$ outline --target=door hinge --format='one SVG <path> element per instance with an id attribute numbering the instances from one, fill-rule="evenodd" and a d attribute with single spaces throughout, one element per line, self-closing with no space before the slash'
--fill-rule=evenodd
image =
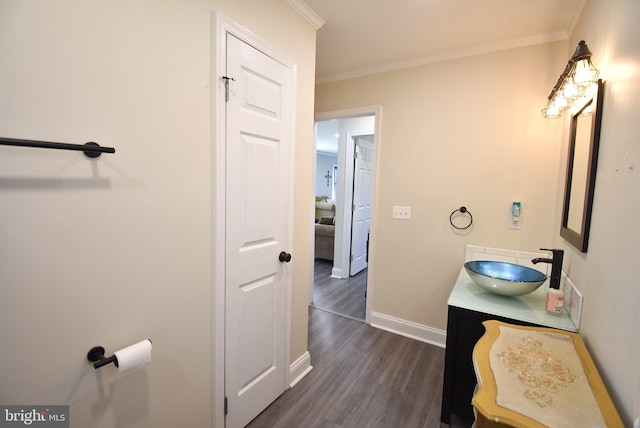
<path id="1" fill-rule="evenodd" d="M 228 102 L 229 100 L 229 81 L 235 81 L 234 77 L 222 76 L 223 82 L 224 80 L 225 90 L 225 102 Z"/>
<path id="2" fill-rule="evenodd" d="M 224 399 L 224 414 L 227 415 L 228 413 L 228 400 L 226 396 Z"/>
<path id="3" fill-rule="evenodd" d="M 351 206 L 352 212 L 354 212 L 356 211 L 356 207 L 355 204 L 352 204 L 352 208 Z"/>

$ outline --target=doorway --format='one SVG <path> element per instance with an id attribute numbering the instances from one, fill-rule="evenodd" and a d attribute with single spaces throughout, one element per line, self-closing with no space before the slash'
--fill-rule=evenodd
<path id="1" fill-rule="evenodd" d="M 375 153 L 379 144 L 378 131 L 380 106 L 321 113 L 316 115 L 315 210 L 314 226 L 315 248 L 313 258 L 314 280 L 310 290 L 310 306 L 368 323 L 372 293 L 371 272 L 373 268 L 370 255 L 374 238 L 372 217 L 375 191 L 376 165 Z M 333 246 L 325 252 L 328 241 Z"/>
<path id="2" fill-rule="evenodd" d="M 214 365 L 214 426 L 240 427 L 246 425 L 287 388 L 289 371 L 290 323 L 289 311 L 292 274 L 290 265 L 293 231 L 290 215 L 293 198 L 291 182 L 294 124 L 291 119 L 296 97 L 295 88 L 295 63 L 278 52 L 249 31 L 215 12 L 214 47 L 214 119 L 215 125 L 214 154 L 213 261 Z"/>

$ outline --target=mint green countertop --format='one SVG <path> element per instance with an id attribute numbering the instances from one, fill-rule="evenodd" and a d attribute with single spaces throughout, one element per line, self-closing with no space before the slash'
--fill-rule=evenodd
<path id="1" fill-rule="evenodd" d="M 560 316 L 547 313 L 545 309 L 546 299 L 546 291 L 548 287 L 548 280 L 532 293 L 522 296 L 512 297 L 497 295 L 484 290 L 473 282 L 463 266 L 448 300 L 448 305 L 483 313 L 514 319 L 521 321 L 578 333 L 578 329 L 573 323 L 566 310 Z"/>

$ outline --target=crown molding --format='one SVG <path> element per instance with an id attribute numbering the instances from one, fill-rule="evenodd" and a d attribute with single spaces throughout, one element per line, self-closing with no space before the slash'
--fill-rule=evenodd
<path id="1" fill-rule="evenodd" d="M 302 0 L 285 0 L 286 3 L 306 20 L 318 31 L 326 22 Z"/>
<path id="2" fill-rule="evenodd" d="M 572 34 L 575 28 L 584 8 L 586 4 L 587 0 L 578 0 L 575 5 L 574 10 L 569 22 L 567 24 L 567 33 Z"/>
<path id="3" fill-rule="evenodd" d="M 316 85 L 372 75 L 377 74 L 405 69 L 428 64 L 441 62 L 511 49 L 552 42 L 563 40 L 567 40 L 570 36 L 565 32 L 557 32 L 515 40 L 503 43 L 488 44 L 468 49 L 455 50 L 434 55 L 412 58 L 344 71 L 343 72 L 329 73 L 316 76 Z"/>

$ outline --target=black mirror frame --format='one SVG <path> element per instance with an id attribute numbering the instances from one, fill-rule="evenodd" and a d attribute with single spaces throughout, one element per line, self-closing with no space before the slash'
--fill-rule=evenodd
<path id="1" fill-rule="evenodd" d="M 596 174 L 598 155 L 600 140 L 601 118 L 602 114 L 604 93 L 604 84 L 601 78 L 597 83 L 598 91 L 595 97 L 596 105 L 592 115 L 591 132 L 589 148 L 585 197 L 583 208 L 581 229 L 579 233 L 567 227 L 568 223 L 573 167 L 575 152 L 577 124 L 578 118 L 584 109 L 593 103 L 593 99 L 589 102 L 571 118 L 570 145 L 569 145 L 566 175 L 563 214 L 560 235 L 572 245 L 582 252 L 587 252 L 595 185 Z"/>

